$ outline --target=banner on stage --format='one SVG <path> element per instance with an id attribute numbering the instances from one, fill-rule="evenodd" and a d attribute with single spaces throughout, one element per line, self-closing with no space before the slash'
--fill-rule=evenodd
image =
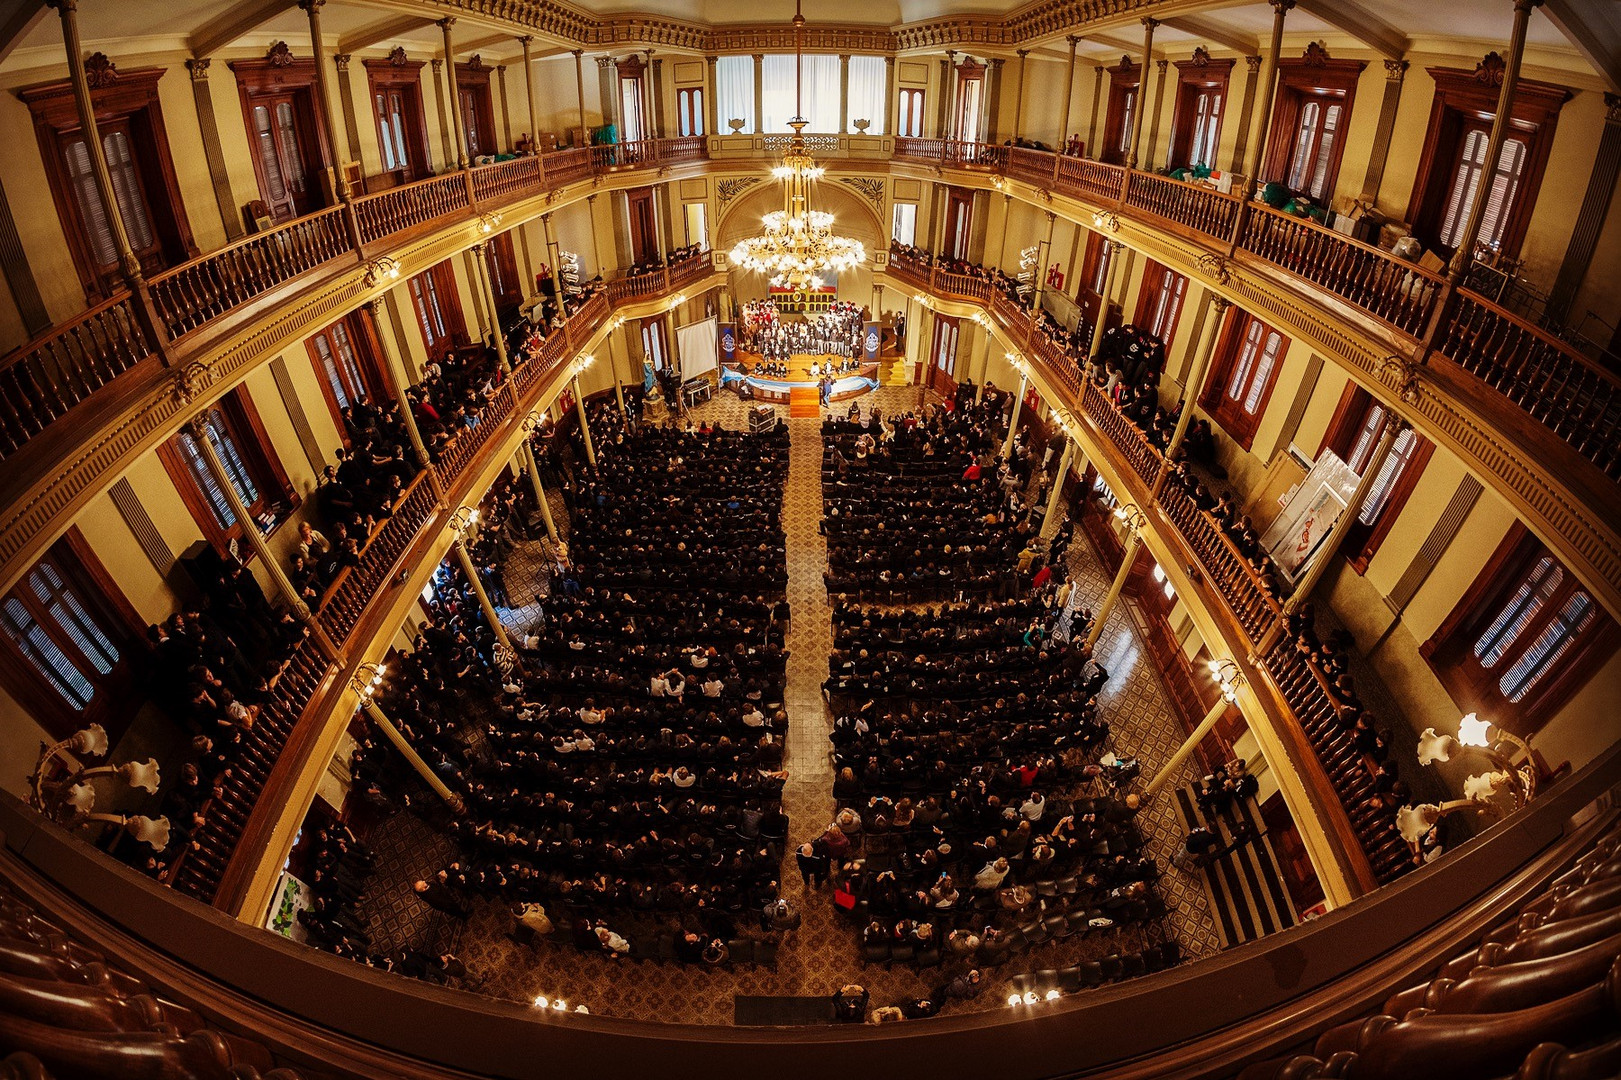
<path id="1" fill-rule="evenodd" d="M 881 331 L 878 323 L 874 321 L 869 321 L 864 324 L 863 343 L 863 355 L 866 360 L 873 361 L 879 359 L 881 348 Z"/>
<path id="2" fill-rule="evenodd" d="M 837 298 L 837 283 L 813 288 L 792 289 L 774 286 L 770 287 L 769 294 L 778 312 L 792 314 L 820 314 L 828 311 Z"/>
<path id="3" fill-rule="evenodd" d="M 720 360 L 725 363 L 734 363 L 737 359 L 737 341 L 734 325 L 730 323 L 721 323 L 719 329 Z"/>

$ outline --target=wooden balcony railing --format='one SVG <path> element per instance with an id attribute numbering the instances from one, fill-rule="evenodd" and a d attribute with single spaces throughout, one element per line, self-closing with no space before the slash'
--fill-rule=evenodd
<path id="1" fill-rule="evenodd" d="M 1217 591 L 1253 646 L 1261 641 L 1281 615 L 1280 604 L 1264 587 L 1244 556 L 1212 516 L 1198 508 L 1179 484 L 1168 483 L 1160 494 L 1159 503 L 1167 519 L 1174 524 L 1186 545 L 1195 555 L 1207 581 Z"/>
<path id="2" fill-rule="evenodd" d="M 1081 194 L 1097 200 L 1112 200 L 1119 197 L 1127 170 L 1122 167 L 1094 160 L 1066 155 L 1056 155 L 1055 186 L 1063 190 Z"/>
<path id="3" fill-rule="evenodd" d="M 231 310 L 300 275 L 353 252 L 340 206 L 304 216 L 273 230 L 248 237 L 154 277 L 150 283 L 152 298 L 168 339 L 177 340 Z"/>
<path id="4" fill-rule="evenodd" d="M 358 199 L 354 203 L 362 243 L 370 245 L 395 233 L 415 228 L 471 209 L 471 188 L 462 174 L 458 172 L 422 180 Z M 482 168 L 498 169 L 500 164 Z"/>
<path id="5" fill-rule="evenodd" d="M 1241 200 L 1208 187 L 1181 181 L 1151 173 L 1132 171 L 1127 174 L 1125 204 L 1214 237 L 1224 237 L 1230 235 Z"/>
<path id="6" fill-rule="evenodd" d="M 1472 292 L 1458 291 L 1449 304 L 1438 339 L 1437 352 L 1490 387 L 1553 432 L 1612 479 L 1621 480 L 1621 379 L 1558 339 Z"/>
<path id="7" fill-rule="evenodd" d="M 369 539 L 356 566 L 342 569 L 322 596 L 318 609 L 320 622 L 333 642 L 341 644 L 346 641 L 400 557 L 432 514 L 435 502 L 434 493 L 424 470 L 413 479 L 390 515 Z M 469 441 L 465 432 L 460 441 Z"/>
<path id="8" fill-rule="evenodd" d="M 1158 449 L 1153 446 L 1139 427 L 1124 416 L 1093 381 L 1086 379 L 1080 409 L 1101 430 L 1125 461 L 1134 475 L 1145 485 L 1152 485 L 1162 466 L 1163 458 Z M 1065 367 L 1074 367 L 1065 356 Z"/>
<path id="9" fill-rule="evenodd" d="M 132 295 L 126 292 L 103 302 L 72 321 L 47 332 L 0 361 L 0 460 L 14 453 L 78 403 L 150 357 L 156 365 L 156 346 L 135 314 Z"/>
<path id="10" fill-rule="evenodd" d="M 174 342 L 183 354 L 188 336 L 294 279 L 346 259 L 361 260 L 355 237 L 364 249 L 432 224 L 547 190 L 556 190 L 601 171 L 702 159 L 707 153 L 703 137 L 685 137 L 605 147 L 570 149 L 538 157 L 523 157 L 435 177 L 356 199 L 351 210 L 334 206 L 251 236 L 159 274 L 149 282 L 152 315 L 143 325 L 129 293 L 116 296 L 0 359 L 0 461 L 16 453 L 75 406 L 144 360 L 159 366 L 162 347 Z M 166 340 L 153 341 L 154 331 Z"/>
<path id="11" fill-rule="evenodd" d="M 1428 323 L 1441 292 L 1443 278 L 1412 263 L 1310 221 L 1289 215 L 1257 203 L 1251 205 L 1237 246 L 1327 290 L 1411 336 L 1420 337 Z"/>

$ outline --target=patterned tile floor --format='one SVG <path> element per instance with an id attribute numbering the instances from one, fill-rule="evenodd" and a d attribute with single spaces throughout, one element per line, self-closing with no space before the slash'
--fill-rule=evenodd
<path id="1" fill-rule="evenodd" d="M 852 978 L 870 989 L 874 1006 L 926 994 L 956 972 L 948 966 L 923 976 L 908 967 L 863 967 L 854 930 L 836 915 L 827 890 L 808 890 L 799 880 L 790 851 L 785 858 L 782 894 L 802 910 L 803 926 L 783 943 L 776 970 L 747 966 L 711 970 L 668 963 L 628 961 L 581 953 L 555 938 L 530 948 L 511 940 L 512 917 L 501 904 L 480 903 L 454 942 L 470 973 L 468 983 L 486 994 L 526 1002 L 541 994 L 587 1005 L 595 1013 L 676 1023 L 731 1024 L 735 995 L 824 996 Z M 783 510 L 792 615 L 786 703 L 789 716 L 784 807 L 790 818 L 790 842 L 818 834 L 832 816 L 829 717 L 820 690 L 832 637 L 830 611 L 821 577 L 826 558 L 825 541 L 816 528 L 821 517 L 820 420 L 790 420 L 791 456 Z M 1111 749 L 1141 758 L 1143 776 L 1151 776 L 1182 739 L 1158 676 L 1146 663 L 1146 651 L 1125 604 L 1106 623 L 1098 654 L 1112 676 L 1099 700 L 1112 727 Z M 369 911 L 378 940 L 443 947 L 438 916 L 399 890 L 443 863 L 449 842 L 406 814 L 393 820 L 407 825 L 380 850 L 378 875 L 390 884 L 375 891 Z M 1169 801 L 1145 808 L 1139 821 L 1164 874 L 1157 886 L 1172 909 L 1167 929 L 1178 938 L 1188 960 L 1217 953 L 1220 942 L 1199 881 L 1169 866 L 1180 833 Z M 1141 930 L 1127 929 L 1118 936 L 1049 944 L 1024 953 L 1002 968 L 978 1002 L 950 1006 L 956 1011 L 1000 1006 L 999 979 L 1020 972 L 1065 965 L 1140 946 Z M 542 544 L 520 544 L 508 561 L 507 587 L 514 601 L 543 595 L 546 577 Z M 1083 539 L 1071 544 L 1070 570 L 1085 603 L 1095 607 L 1110 579 Z M 729 394 L 693 410 L 692 418 L 743 427 L 745 407 Z M 862 403 L 900 411 L 917 406 L 915 388 L 883 388 Z M 514 630 L 533 618 L 533 606 L 502 613 Z M 562 498 L 550 495 L 559 530 L 567 532 Z"/>

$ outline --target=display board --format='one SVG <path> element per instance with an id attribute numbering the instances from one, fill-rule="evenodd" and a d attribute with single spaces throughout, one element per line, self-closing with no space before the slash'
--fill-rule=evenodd
<path id="1" fill-rule="evenodd" d="M 719 344 L 718 321 L 714 318 L 709 318 L 678 328 L 676 332 L 677 350 L 683 380 L 701 377 L 717 369 Z"/>
<path id="2" fill-rule="evenodd" d="M 1325 450 L 1290 496 L 1282 511 L 1266 530 L 1261 540 L 1262 545 L 1271 555 L 1280 573 L 1291 583 L 1299 578 L 1315 552 L 1345 509 L 1358 483 L 1359 477 L 1332 451 Z"/>

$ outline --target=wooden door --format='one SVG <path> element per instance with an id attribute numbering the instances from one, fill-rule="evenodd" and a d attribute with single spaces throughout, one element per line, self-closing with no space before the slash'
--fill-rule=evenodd
<path id="1" fill-rule="evenodd" d="M 308 118 L 309 98 L 304 91 L 256 95 L 249 102 L 250 139 L 262 198 L 278 223 L 313 211 L 322 205 L 318 179 L 321 162 L 313 124 Z"/>
<path id="2" fill-rule="evenodd" d="M 114 193 L 131 246 L 145 273 L 154 273 L 164 268 L 163 254 L 136 141 L 127 117 L 98 125 Z M 116 287 L 122 271 L 111 224 L 97 186 L 88 143 L 81 130 L 66 137 L 63 147 L 67 179 L 80 214 L 97 278 L 109 290 Z"/>

